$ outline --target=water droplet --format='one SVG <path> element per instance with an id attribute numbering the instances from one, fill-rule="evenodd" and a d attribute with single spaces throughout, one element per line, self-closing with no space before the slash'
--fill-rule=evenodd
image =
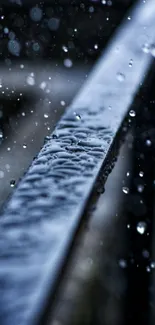
<path id="1" fill-rule="evenodd" d="M 131 226 L 130 225 L 129 223 L 127 226 L 127 227 L 129 230 Z"/>
<path id="2" fill-rule="evenodd" d="M 51 18 L 50 18 L 48 22 L 48 26 L 51 31 L 55 31 L 59 28 L 60 22 L 61 21 L 57 18 L 53 18 L 55 17 Z"/>
<path id="3" fill-rule="evenodd" d="M 133 64 L 133 60 L 131 59 L 129 63 L 129 67 L 131 68 Z"/>
<path id="4" fill-rule="evenodd" d="M 64 62 L 64 66 L 68 68 L 71 68 L 73 64 L 71 60 L 72 59 L 65 59 Z"/>
<path id="5" fill-rule="evenodd" d="M 137 232 L 142 235 L 145 233 L 147 226 L 145 222 L 139 222 L 137 225 Z"/>
<path id="6" fill-rule="evenodd" d="M 148 43 L 144 43 L 142 47 L 142 51 L 147 54 L 148 53 L 150 52 L 150 45 Z"/>
<path id="7" fill-rule="evenodd" d="M 64 100 L 61 100 L 60 104 L 63 106 L 65 106 L 65 104 L 66 104 Z"/>
<path id="8" fill-rule="evenodd" d="M 23 148 L 26 149 L 27 147 L 27 145 L 25 144 L 23 144 Z"/>
<path id="9" fill-rule="evenodd" d="M 127 175 L 128 178 L 130 176 L 130 172 L 127 172 L 126 176 Z"/>
<path id="10" fill-rule="evenodd" d="M 140 177 L 143 177 L 144 176 L 144 172 L 142 171 L 140 171 L 139 174 Z"/>
<path id="11" fill-rule="evenodd" d="M 95 44 L 94 47 L 96 49 L 98 49 L 98 44 Z"/>
<path id="12" fill-rule="evenodd" d="M 10 186 L 13 187 L 15 186 L 15 180 L 11 180 L 10 182 Z"/>
<path id="13" fill-rule="evenodd" d="M 76 120 L 81 120 L 81 116 L 79 114 L 75 113 L 74 113 Z"/>
<path id="14" fill-rule="evenodd" d="M 151 145 L 152 144 L 150 139 L 148 139 L 146 140 L 146 144 L 149 148 Z"/>
<path id="15" fill-rule="evenodd" d="M 122 268 L 126 268 L 127 267 L 127 263 L 126 260 L 122 259 L 120 259 L 119 262 L 119 266 Z"/>
<path id="16" fill-rule="evenodd" d="M 135 117 L 136 116 L 136 112 L 134 110 L 130 110 L 129 113 L 129 114 L 131 117 Z"/>
<path id="17" fill-rule="evenodd" d="M 4 138 L 3 137 L 3 133 L 4 132 L 0 131 L 0 139 Z"/>
<path id="18" fill-rule="evenodd" d="M 35 85 L 35 81 L 34 76 L 30 75 L 29 75 L 26 80 L 28 85 L 33 86 Z"/>
<path id="19" fill-rule="evenodd" d="M 125 75 L 124 74 L 119 72 L 118 74 L 117 72 L 117 79 L 119 82 L 123 82 L 125 79 Z"/>
<path id="20" fill-rule="evenodd" d="M 123 187 L 122 189 L 123 193 L 128 194 L 129 192 L 129 188 L 127 187 Z"/>
<path id="21" fill-rule="evenodd" d="M 47 113 L 45 113 L 44 116 L 44 118 L 48 119 L 47 118 L 49 117 Z"/>
<path id="22" fill-rule="evenodd" d="M 131 17 L 129 15 L 127 19 L 130 20 L 131 20 Z"/>
<path id="23" fill-rule="evenodd" d="M 68 51 L 68 48 L 64 45 L 63 44 L 62 48 L 65 53 L 69 52 Z"/>
<path id="24" fill-rule="evenodd" d="M 141 184 L 137 186 L 137 191 L 140 193 L 142 193 L 144 189 L 144 185 Z"/>
<path id="25" fill-rule="evenodd" d="M 36 7 L 31 8 L 30 12 L 30 16 L 33 21 L 37 22 L 41 20 L 43 14 L 41 9 L 40 8 L 36 6 Z"/>
<path id="26" fill-rule="evenodd" d="M 155 267 L 155 262 L 152 261 L 150 265 L 150 267 L 154 269 Z"/>
<path id="27" fill-rule="evenodd" d="M 142 256 L 147 259 L 148 257 L 149 259 L 150 253 L 149 255 L 149 251 L 145 250 L 142 251 Z"/>
<path id="28" fill-rule="evenodd" d="M 151 44 L 150 52 L 153 57 L 155 57 L 155 44 L 153 44 L 152 46 Z"/>
<path id="29" fill-rule="evenodd" d="M 7 34 L 9 33 L 9 30 L 6 26 L 4 29 L 4 33 Z"/>
<path id="30" fill-rule="evenodd" d="M 43 91 L 46 87 L 46 82 L 44 80 L 42 83 L 41 81 L 40 87 Z"/>
<path id="31" fill-rule="evenodd" d="M 16 40 L 9 40 L 8 45 L 8 49 L 11 54 L 15 56 L 19 56 L 21 48 L 21 47 L 20 43 Z"/>
<path id="32" fill-rule="evenodd" d="M 150 266 L 147 266 L 146 269 L 147 272 L 150 272 L 151 270 Z"/>

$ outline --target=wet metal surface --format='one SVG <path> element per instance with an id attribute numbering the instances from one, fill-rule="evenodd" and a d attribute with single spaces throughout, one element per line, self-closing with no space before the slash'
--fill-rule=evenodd
<path id="1" fill-rule="evenodd" d="M 151 0 L 144 3 L 142 2 L 132 14 L 132 25 L 130 19 L 120 30 L 97 65 L 88 81 L 60 121 L 52 135 L 47 138 L 44 146 L 14 193 L 12 198 L 6 207 L 0 221 L 1 233 L 0 243 L 1 253 L 0 258 L 1 262 L 0 277 L 1 286 L 0 291 L 0 319 L 1 325 L 19 324 L 23 325 L 38 321 L 39 314 L 44 307 L 44 303 L 56 279 L 59 270 L 63 263 L 63 259 L 78 226 L 86 204 L 100 170 L 107 157 L 108 153 L 125 116 L 135 96 L 149 69 L 153 59 L 151 55 L 147 55 L 142 49 L 144 42 L 144 25 L 146 29 L 146 37 L 149 42 L 155 41 L 154 27 L 155 3 Z M 131 59 L 133 60 L 133 68 L 128 67 Z"/>

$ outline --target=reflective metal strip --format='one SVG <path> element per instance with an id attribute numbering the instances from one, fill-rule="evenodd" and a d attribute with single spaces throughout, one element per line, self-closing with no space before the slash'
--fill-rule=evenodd
<path id="1" fill-rule="evenodd" d="M 1 234 L 0 241 L 0 325 L 20 324 L 25 325 L 37 322 L 40 314 L 57 278 L 58 273 L 64 262 L 65 255 L 69 248 L 101 168 L 106 161 L 108 153 L 125 116 L 130 108 L 136 94 L 144 80 L 153 61 L 153 56 L 146 54 L 148 46 L 144 43 L 152 44 L 155 40 L 155 4 L 154 0 L 148 0 L 145 4 L 141 1 L 135 10 L 129 14 L 130 20 L 126 19 L 97 64 L 90 77 L 58 124 L 54 132 L 45 144 L 25 176 L 20 183 L 6 207 L 0 221 Z"/>

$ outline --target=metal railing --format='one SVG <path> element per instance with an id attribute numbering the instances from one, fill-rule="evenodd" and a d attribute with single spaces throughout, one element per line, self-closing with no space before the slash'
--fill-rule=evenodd
<path id="1" fill-rule="evenodd" d="M 62 273 L 66 267 L 69 255 L 75 241 L 76 235 L 84 221 L 87 209 L 99 179 L 101 189 L 113 165 L 113 157 L 122 142 L 122 137 L 130 128 L 132 118 L 136 116 L 137 110 L 141 104 L 141 97 L 139 93 L 147 92 L 146 86 L 151 79 L 150 72 L 153 66 L 153 56 L 149 53 L 155 41 L 154 27 L 155 5 L 154 0 L 144 2 L 140 1 L 127 16 L 106 49 L 101 56 L 88 79 L 82 88 L 58 123 L 53 133 L 47 138 L 43 147 L 18 185 L 9 201 L 4 206 L 0 222 L 1 233 L 0 244 L 1 252 L 0 259 L 1 263 L 0 276 L 0 321 L 1 325 L 19 324 L 26 325 L 47 323 L 48 315 L 55 297 Z"/>

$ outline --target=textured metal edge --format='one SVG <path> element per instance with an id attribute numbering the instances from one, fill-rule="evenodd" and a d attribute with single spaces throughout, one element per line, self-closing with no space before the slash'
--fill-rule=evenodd
<path id="1" fill-rule="evenodd" d="M 86 83 L 56 127 L 54 133 L 50 136 L 25 176 L 15 191 L 11 199 L 6 206 L 0 221 L 1 234 L 0 243 L 1 252 L 0 257 L 1 264 L 0 275 L 0 291 L 1 295 L 0 320 L 1 325 L 18 324 L 30 324 L 38 320 L 40 313 L 56 279 L 75 232 L 80 222 L 83 212 L 100 170 L 108 156 L 109 151 L 125 116 L 133 103 L 134 98 L 145 78 L 153 60 L 152 56 L 143 52 L 142 47 L 146 41 L 151 44 L 155 41 L 154 26 L 155 4 L 154 0 L 150 0 L 145 3 L 141 2 L 135 10 L 130 14 L 131 20 L 127 20 L 120 29 L 103 55 Z M 132 67 L 128 66 L 132 59 Z"/>

